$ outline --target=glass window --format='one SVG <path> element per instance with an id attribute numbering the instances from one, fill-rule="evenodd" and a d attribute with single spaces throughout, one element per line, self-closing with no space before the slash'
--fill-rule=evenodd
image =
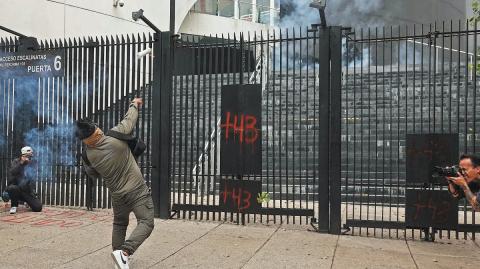
<path id="1" fill-rule="evenodd" d="M 218 0 L 218 14 L 219 16 L 228 17 L 234 17 L 234 1 L 232 0 Z"/>

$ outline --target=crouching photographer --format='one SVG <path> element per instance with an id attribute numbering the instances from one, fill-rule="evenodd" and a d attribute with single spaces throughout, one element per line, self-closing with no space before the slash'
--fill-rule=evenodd
<path id="1" fill-rule="evenodd" d="M 452 196 L 458 199 L 465 198 L 475 211 L 480 211 L 480 156 L 465 154 L 460 157 L 460 159 L 458 167 L 443 168 L 440 174 L 445 175 L 449 185 L 448 189 Z"/>
<path id="2" fill-rule="evenodd" d="M 34 212 L 40 212 L 42 209 L 42 203 L 38 198 L 36 194 L 35 189 L 34 182 L 28 179 L 25 172 L 26 168 L 32 165 L 33 152 L 32 148 L 27 146 L 21 149 L 21 156 L 13 160 L 9 172 L 9 178 L 7 184 L 6 192 L 8 193 L 8 198 L 11 199 L 11 205 L 10 214 L 14 214 L 17 212 L 17 208 L 20 201 L 25 201 L 30 207 Z"/>

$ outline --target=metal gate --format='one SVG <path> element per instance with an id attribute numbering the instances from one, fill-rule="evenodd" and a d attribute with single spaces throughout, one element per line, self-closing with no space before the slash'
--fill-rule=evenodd
<path id="1" fill-rule="evenodd" d="M 330 224 L 340 227 L 340 173 L 329 190 L 330 177 L 335 177 L 330 170 L 329 155 L 330 134 L 336 130 L 329 128 L 330 93 L 330 82 L 334 85 L 337 80 L 338 110 L 340 99 L 340 30 L 297 28 L 277 31 L 215 36 L 183 36 L 176 40 L 174 51 L 175 64 L 173 82 L 171 183 L 173 210 L 179 218 L 215 220 L 225 220 L 237 222 L 263 222 L 305 224 L 310 223 L 312 217 L 319 218 L 320 228 L 328 232 Z M 220 150 L 220 94 L 222 86 L 234 84 L 260 84 L 262 91 L 262 174 L 253 176 L 245 176 L 243 180 L 261 181 L 262 191 L 271 198 L 262 204 L 262 211 L 257 214 L 241 214 L 222 211 L 219 206 Z M 338 211 L 333 210 L 330 218 L 330 199 L 336 196 Z M 336 56 L 333 68 L 338 68 L 336 73 L 330 70 L 331 53 Z M 330 191 L 335 191 L 335 182 L 339 192 L 330 196 Z M 340 153 L 337 161 L 331 165 L 339 165 Z M 329 50 L 336 45 L 337 50 Z"/>
<path id="2" fill-rule="evenodd" d="M 347 37 L 344 44 L 343 85 L 342 100 L 342 197 L 346 207 L 344 218 L 347 228 L 352 229 L 352 233 L 373 236 L 420 238 L 428 239 L 437 232 L 440 237 L 475 237 L 475 233 L 480 231 L 478 212 L 474 213 L 466 202 L 461 202 L 459 208 L 459 225 L 457 231 L 427 231 L 421 233 L 405 226 L 405 193 L 407 188 L 420 188 L 406 183 L 406 155 L 405 144 L 406 134 L 445 133 L 459 133 L 460 153 L 475 153 L 479 147 L 476 105 L 478 101 L 477 60 L 478 56 L 477 43 L 478 26 L 463 22 L 444 22 L 437 24 L 353 30 Z M 422 189 L 445 189 L 445 187 L 426 185 Z"/>
<path id="3" fill-rule="evenodd" d="M 151 99 L 152 61 L 150 57 L 136 59 L 137 52 L 153 46 L 153 36 L 128 35 L 123 36 L 82 39 L 54 40 L 42 42 L 37 51 L 60 49 L 64 50 L 65 75 L 61 77 L 44 77 L 40 78 L 24 77 L 1 77 L 0 82 L 0 153 L 1 157 L 0 174 L 0 191 L 4 190 L 8 177 L 8 171 L 11 160 L 18 157 L 22 146 L 29 145 L 34 148 L 37 165 L 33 178 L 36 179 L 37 190 L 44 204 L 53 205 L 107 208 L 111 206 L 110 196 L 101 179 L 92 183 L 88 181 L 82 170 L 80 161 L 81 143 L 73 137 L 74 120 L 90 117 L 104 130 L 108 130 L 118 123 L 124 115 L 133 96 L 144 97 L 145 104 L 141 111 L 136 133 L 149 145 L 151 134 Z M 147 153 L 141 159 L 139 164 L 147 182 L 150 183 L 151 165 L 151 148 L 147 148 Z M 18 51 L 20 44 L 18 40 L 2 40 L 0 44 L 0 52 L 13 52 Z"/>
<path id="4" fill-rule="evenodd" d="M 51 205 L 98 207 L 110 207 L 110 197 L 101 179 L 91 185 L 82 171 L 80 159 L 81 144 L 71 136 L 74 120 L 90 117 L 104 130 L 113 127 L 121 118 L 134 94 L 145 99 L 136 133 L 149 145 L 146 153 L 139 161 L 147 182 L 151 185 L 157 217 L 168 218 L 172 210 L 178 217 L 185 218 L 276 223 L 312 224 L 321 231 L 340 233 L 340 149 L 341 28 L 321 28 L 317 26 L 311 29 L 302 28 L 237 35 L 207 36 L 183 36 L 174 40 L 168 31 L 151 35 L 53 41 L 41 44 L 39 50 L 65 49 L 65 77 L 45 77 L 25 80 L 11 77 L 1 79 L 0 96 L 4 101 L 0 107 L 2 132 L 5 142 L 2 146 L 2 191 L 6 185 L 9 163 L 27 142 L 36 149 L 39 164 L 36 173 L 38 191 L 44 204 Z M 220 90 L 222 86 L 232 84 L 260 84 L 262 91 L 262 174 L 253 176 L 245 176 L 243 180 L 259 181 L 266 198 L 259 213 L 248 215 L 219 211 L 219 128 Z M 1 43 L 2 51 L 17 51 L 19 43 L 10 39 Z M 135 53 L 152 47 L 155 57 L 135 58 Z M 23 102 L 19 95 L 32 97 Z"/>

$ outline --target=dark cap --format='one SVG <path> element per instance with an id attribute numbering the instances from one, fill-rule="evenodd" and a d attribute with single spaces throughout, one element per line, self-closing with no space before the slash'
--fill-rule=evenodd
<path id="1" fill-rule="evenodd" d="M 95 123 L 88 119 L 81 119 L 83 120 L 78 120 L 76 123 L 76 129 L 75 134 L 78 139 L 82 140 L 89 137 L 90 136 L 95 132 L 96 128 L 97 128 Z"/>

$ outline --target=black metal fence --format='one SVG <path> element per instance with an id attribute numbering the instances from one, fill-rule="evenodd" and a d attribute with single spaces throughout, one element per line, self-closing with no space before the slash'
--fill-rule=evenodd
<path id="1" fill-rule="evenodd" d="M 110 196 L 101 179 L 90 184 L 81 168 L 81 143 L 73 137 L 73 122 L 78 119 L 88 117 L 94 120 L 104 130 L 110 129 L 120 121 L 128 108 L 130 100 L 135 96 L 144 97 L 145 103 L 140 114 L 136 132 L 149 146 L 151 134 L 151 99 L 152 61 L 150 57 L 136 58 L 137 52 L 153 46 L 153 36 L 128 35 L 123 36 L 82 39 L 54 40 L 41 43 L 39 50 L 63 49 L 65 53 L 65 77 L 20 78 L 10 77 L 0 79 L 0 120 L 1 140 L 0 190 L 4 190 L 8 177 L 8 171 L 11 160 L 19 156 L 21 147 L 28 144 L 34 148 L 37 165 L 35 173 L 37 189 L 43 203 L 49 205 L 73 206 L 106 208 L 111 206 Z M 146 180 L 150 183 L 151 165 L 151 146 L 139 162 Z M 18 40 L 0 40 L 0 51 L 5 52 L 14 52 L 18 50 Z"/>
<path id="2" fill-rule="evenodd" d="M 322 45 L 318 41 L 322 33 L 312 29 L 299 28 L 278 31 L 262 32 L 239 35 L 205 36 L 183 36 L 175 45 L 175 64 L 173 85 L 172 160 L 172 193 L 173 209 L 181 218 L 185 218 L 256 222 L 307 224 L 313 216 L 317 217 L 323 211 L 328 230 L 329 203 L 327 199 L 322 210 L 319 195 L 324 190 L 328 196 L 328 168 L 322 172 L 320 163 L 328 163 L 322 154 L 322 146 L 328 143 L 328 133 L 322 136 L 322 99 L 322 93 L 328 93 L 328 86 L 320 82 L 319 54 L 325 50 L 325 61 L 329 61 L 329 42 Z M 262 191 L 268 193 L 270 200 L 264 202 L 262 212 L 245 216 L 237 213 L 222 212 L 219 208 L 220 156 L 220 110 L 222 86 L 233 84 L 260 84 L 262 89 L 262 174 L 254 176 L 245 176 L 243 180 L 261 181 Z M 328 80 L 329 68 L 323 68 Z"/>
<path id="3" fill-rule="evenodd" d="M 91 116 L 104 130 L 113 127 L 121 118 L 134 94 L 146 99 L 137 128 L 138 133 L 150 147 L 139 163 L 154 196 L 157 216 L 168 217 L 171 209 L 180 218 L 195 219 L 305 224 L 318 222 L 319 230 L 338 233 L 343 212 L 343 222 L 353 233 L 389 237 L 418 236 L 418 231 L 405 226 L 405 190 L 411 187 L 406 183 L 405 134 L 444 133 L 459 133 L 460 153 L 474 153 L 478 147 L 476 110 L 477 92 L 477 27 L 460 22 L 437 25 L 356 30 L 343 35 L 340 28 L 302 28 L 237 35 L 207 36 L 184 36 L 172 40 L 169 33 L 141 36 L 55 41 L 41 44 L 41 50 L 65 48 L 65 76 L 33 79 L 5 78 L 0 80 L 1 144 L 1 190 L 5 188 L 9 163 L 25 143 L 25 135 L 33 130 L 37 136 L 35 146 L 56 149 L 38 156 L 44 164 L 37 169 L 37 189 L 46 205 L 110 207 L 110 197 L 101 180 L 90 186 L 80 167 L 81 143 L 63 135 L 75 119 Z M 262 89 L 262 174 L 242 178 L 261 182 L 262 190 L 270 197 L 263 204 L 263 212 L 248 215 L 225 212 L 219 209 L 220 151 L 220 110 L 222 86 L 232 84 L 260 84 Z M 464 202 L 459 209 L 460 225 L 454 236 L 474 237 L 479 230 L 477 214 Z M 16 40 L 0 40 L 0 51 L 16 51 L 19 45 Z M 156 57 L 135 58 L 135 53 L 152 47 Z M 452 237 L 452 231 L 440 231 L 439 236 Z M 66 155 L 69 148 L 74 154 L 73 160 Z M 430 184 L 426 189 L 446 189 Z M 18 98 L 27 94 L 33 98 Z"/>
<path id="4" fill-rule="evenodd" d="M 406 180 L 406 153 L 405 144 L 406 134 L 447 133 L 459 133 L 459 153 L 474 153 L 479 148 L 477 111 L 476 106 L 478 101 L 477 60 L 479 56 L 477 49 L 477 26 L 463 22 L 443 22 L 445 23 L 405 27 L 389 27 L 353 30 L 346 38 L 344 46 L 342 109 L 342 196 L 346 207 L 344 218 L 347 226 L 353 229 L 353 234 L 393 237 L 426 237 L 405 226 L 405 189 L 419 187 L 409 185 Z M 459 228 L 455 231 L 439 231 L 438 237 L 475 237 L 475 233 L 480 231 L 480 226 L 475 225 L 479 220 L 479 213 L 474 213 L 464 200 L 459 207 Z M 426 189 L 447 189 L 439 186 L 428 185 Z"/>

